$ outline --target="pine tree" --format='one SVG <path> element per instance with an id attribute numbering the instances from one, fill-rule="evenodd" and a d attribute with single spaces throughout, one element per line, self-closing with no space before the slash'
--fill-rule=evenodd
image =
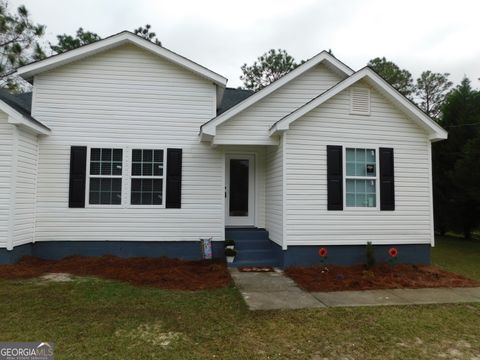
<path id="1" fill-rule="evenodd" d="M 17 92 L 28 87 L 27 83 L 18 77 L 11 75 L 15 68 L 22 66 L 32 61 L 43 59 L 45 55 L 38 41 L 44 34 L 46 26 L 33 23 L 29 13 L 25 6 L 19 6 L 14 13 L 9 11 L 7 1 L 0 0 L 0 86 L 14 92 Z"/>
<path id="2" fill-rule="evenodd" d="M 276 50 L 273 49 L 261 56 L 251 65 L 244 64 L 241 68 L 243 74 L 240 78 L 243 82 L 245 88 L 256 91 L 260 90 L 277 80 L 298 66 L 293 57 L 288 54 L 285 50 L 280 49 Z"/>

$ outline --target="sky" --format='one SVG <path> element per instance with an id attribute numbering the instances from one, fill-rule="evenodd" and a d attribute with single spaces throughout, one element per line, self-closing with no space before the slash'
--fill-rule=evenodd
<path id="1" fill-rule="evenodd" d="M 228 78 L 228 86 L 236 87 L 241 85 L 241 64 L 252 64 L 255 59 L 270 49 L 284 49 L 297 60 L 308 59 L 323 50 L 331 49 L 335 56 L 355 70 L 362 68 L 370 59 L 383 56 L 410 71 L 416 79 L 423 70 L 450 73 L 452 82 L 457 83 L 465 76 L 471 78 L 473 87 L 480 88 L 480 29 L 478 25 L 480 13 L 480 2 L 475 0 L 414 0 L 393 1 L 389 0 L 261 0 L 230 1 L 226 0 L 134 0 L 9 0 L 10 6 L 26 5 L 34 21 L 47 26 L 44 43 L 54 42 L 57 34 L 74 34 L 79 27 L 95 32 L 103 37 L 125 30 L 131 30 L 145 24 L 150 24 L 164 46 Z"/>

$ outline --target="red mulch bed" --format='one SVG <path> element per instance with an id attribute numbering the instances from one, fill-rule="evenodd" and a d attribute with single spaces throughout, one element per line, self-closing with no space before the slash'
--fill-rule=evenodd
<path id="1" fill-rule="evenodd" d="M 150 286 L 166 289 L 189 290 L 199 290 L 228 287 L 232 281 L 225 263 L 207 260 L 203 261 L 188 261 L 163 257 L 159 258 L 121 258 L 112 256 L 92 257 L 73 256 L 58 260 L 45 260 L 33 257 L 24 257 L 18 263 L 10 265 L 0 265 L 0 278 L 7 279 L 22 279 L 38 277 L 47 273 L 67 273 L 79 276 L 94 276 L 107 279 L 124 281 L 135 285 Z"/>
<path id="2" fill-rule="evenodd" d="M 370 269 L 363 265 L 349 266 L 338 266 L 330 265 L 326 266 L 300 267 L 294 267 L 286 269 L 285 273 L 290 277 L 301 287 L 308 291 L 331 291 L 354 290 L 388 289 L 401 288 L 424 288 L 447 287 L 471 287 L 480 286 L 479 282 L 464 277 L 460 275 L 448 272 L 432 266 L 402 265 L 397 265 L 379 264 Z"/>

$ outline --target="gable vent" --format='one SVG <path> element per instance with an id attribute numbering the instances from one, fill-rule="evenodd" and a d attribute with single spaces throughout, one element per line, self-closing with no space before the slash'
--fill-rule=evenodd
<path id="1" fill-rule="evenodd" d="M 350 89 L 350 114 L 370 115 L 370 91 L 368 88 L 360 87 L 355 87 Z"/>

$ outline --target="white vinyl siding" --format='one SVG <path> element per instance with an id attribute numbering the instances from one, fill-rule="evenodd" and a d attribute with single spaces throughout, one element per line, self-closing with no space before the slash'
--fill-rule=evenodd
<path id="1" fill-rule="evenodd" d="M 4 113 L 0 112 L 0 248 L 5 248 L 7 245 L 7 241 L 9 232 L 10 212 L 10 198 L 12 190 L 11 170 L 12 160 L 12 149 L 13 125 L 7 123 L 9 117 Z"/>
<path id="2" fill-rule="evenodd" d="M 17 148 L 15 200 L 16 205 L 15 209 L 13 246 L 17 246 L 23 244 L 32 242 L 34 240 L 35 224 L 35 209 L 36 187 L 37 162 L 38 158 L 38 145 L 37 136 L 22 129 L 18 129 L 17 135 L 18 139 Z"/>
<path id="3" fill-rule="evenodd" d="M 210 144 L 199 143 L 198 135 L 199 127 L 215 115 L 216 87 L 210 82 L 159 57 L 130 45 L 125 45 L 87 58 L 37 76 L 34 80 L 34 97 L 33 116 L 53 129 L 51 136 L 40 139 L 40 156 L 38 182 L 36 236 L 36 241 L 103 241 L 107 240 L 134 241 L 197 241 L 201 238 L 211 237 L 215 240 L 224 240 L 223 216 L 223 152 L 211 148 Z M 113 208 L 68 208 L 69 165 L 70 149 L 72 145 L 112 148 L 134 148 L 154 149 L 160 147 L 183 148 L 182 187 L 182 207 L 178 209 L 117 207 Z M 129 203 L 131 194 L 124 192 L 125 197 L 122 202 Z"/>
<path id="4" fill-rule="evenodd" d="M 214 141 L 215 144 L 240 144 L 277 145 L 279 140 L 275 137 L 270 137 L 269 132 L 270 128 L 275 122 L 325 91 L 340 81 L 341 77 L 330 70 L 324 65 L 320 64 L 306 72 L 266 97 L 238 114 L 217 127 L 216 134 Z"/>
<path id="5" fill-rule="evenodd" d="M 427 134 L 411 120 L 398 110 L 375 90 L 370 90 L 371 106 L 370 116 L 354 115 L 350 114 L 350 93 L 348 88 L 290 125 L 287 140 L 287 231 L 288 245 L 307 245 L 322 244 L 331 245 L 364 244 L 368 241 L 379 244 L 430 243 L 432 238 L 431 217 L 432 213 L 431 202 L 429 143 Z M 394 211 L 382 211 L 373 209 L 345 209 L 341 211 L 327 211 L 326 145 L 339 145 L 352 148 L 362 147 L 366 148 L 389 147 L 394 148 L 395 194 L 396 207 Z"/>
<path id="6" fill-rule="evenodd" d="M 268 230 L 271 240 L 282 246 L 284 242 L 283 229 L 283 189 L 284 185 L 283 180 L 283 149 L 282 144 L 278 146 L 271 146 L 267 148 L 266 161 L 266 230 Z"/>
<path id="7" fill-rule="evenodd" d="M 0 248 L 8 248 L 32 242 L 34 238 L 35 224 L 35 203 L 37 161 L 38 149 L 37 136 L 24 129 L 7 123 L 7 115 L 0 113 L 0 230 Z"/>

